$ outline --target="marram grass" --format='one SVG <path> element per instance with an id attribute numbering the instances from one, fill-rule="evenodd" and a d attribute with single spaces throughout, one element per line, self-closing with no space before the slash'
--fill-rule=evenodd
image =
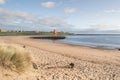
<path id="1" fill-rule="evenodd" d="M 5 43 L 0 43 L 0 66 L 6 69 L 10 69 L 14 71 L 22 72 L 26 70 L 32 66 L 31 59 L 29 52 L 24 49 L 24 48 L 16 46 L 4 44 Z"/>

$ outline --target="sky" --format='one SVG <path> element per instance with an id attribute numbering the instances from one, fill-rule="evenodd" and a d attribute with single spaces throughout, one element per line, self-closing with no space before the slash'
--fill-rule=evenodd
<path id="1" fill-rule="evenodd" d="M 12 30 L 26 30 L 45 31 L 52 31 L 54 28 L 58 30 L 56 31 L 61 31 L 79 33 L 120 33 L 120 0 L 0 0 L 0 27 L 1 29 Z"/>

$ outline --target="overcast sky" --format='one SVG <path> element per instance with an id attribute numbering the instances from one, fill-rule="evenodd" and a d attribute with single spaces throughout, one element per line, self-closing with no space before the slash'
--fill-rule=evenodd
<path id="1" fill-rule="evenodd" d="M 70 31 L 80 33 L 104 33 L 120 33 L 120 0 L 0 0 L 0 28 L 4 29 L 23 30 L 29 30 L 46 31 L 50 31 L 54 29 L 55 28 L 59 31 Z"/>

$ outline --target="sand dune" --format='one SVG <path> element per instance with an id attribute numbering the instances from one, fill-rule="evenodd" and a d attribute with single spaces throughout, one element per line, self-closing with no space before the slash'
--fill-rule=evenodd
<path id="1" fill-rule="evenodd" d="M 0 69 L 0 80 L 120 80 L 120 52 L 116 50 L 110 50 L 94 49 L 86 47 L 74 46 L 73 46 L 62 44 L 53 43 L 41 42 L 40 41 L 31 39 L 27 37 L 23 37 L 19 36 L 20 37 L 13 36 L 15 37 L 0 37 L 0 40 L 4 42 L 10 44 L 14 44 L 23 47 L 23 45 L 25 45 L 27 50 L 29 50 L 31 53 L 33 61 L 37 66 L 37 69 L 29 71 L 23 74 L 19 74 L 9 71 L 3 70 L 5 69 Z M 73 68 L 69 68 L 70 65 L 68 64 L 73 63 L 74 65 L 74 67 Z"/>

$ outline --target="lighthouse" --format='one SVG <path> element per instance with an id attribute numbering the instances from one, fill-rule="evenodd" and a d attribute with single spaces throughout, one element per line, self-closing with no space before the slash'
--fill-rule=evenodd
<path id="1" fill-rule="evenodd" d="M 53 31 L 53 35 L 56 36 L 57 36 L 57 32 L 55 28 Z"/>

